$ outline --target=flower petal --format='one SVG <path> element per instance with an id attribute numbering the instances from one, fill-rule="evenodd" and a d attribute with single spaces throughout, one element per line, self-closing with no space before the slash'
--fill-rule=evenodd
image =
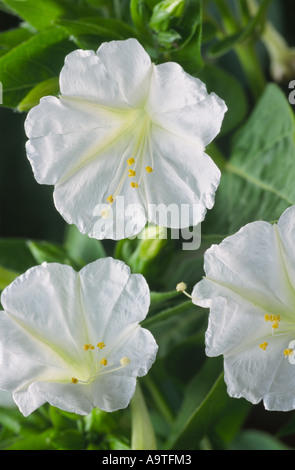
<path id="1" fill-rule="evenodd" d="M 293 387 L 293 363 L 284 356 L 284 351 L 289 347 L 289 343 L 294 340 L 295 332 L 294 304 L 295 300 L 294 277 L 294 261 L 292 239 L 295 227 L 294 207 L 286 210 L 277 223 L 273 225 L 261 221 L 248 224 L 232 236 L 228 237 L 219 245 L 213 245 L 205 254 L 205 278 L 194 287 L 192 295 L 193 303 L 210 309 L 209 322 L 206 334 L 206 353 L 210 356 L 224 355 L 225 378 L 229 394 L 234 397 L 243 397 L 255 404 L 263 400 L 266 408 L 272 410 L 286 411 L 295 408 L 294 395 L 288 391 Z"/>
<path id="2" fill-rule="evenodd" d="M 3 291 L 1 301 L 4 308 L 0 315 L 1 348 L 3 352 L 0 370 L 0 389 L 13 392 L 13 397 L 21 412 L 26 416 L 47 401 L 66 410 L 86 415 L 98 403 L 110 403 L 108 410 L 121 408 L 122 404 L 127 405 L 134 391 L 136 377 L 146 374 L 155 359 L 158 347 L 150 332 L 141 328 L 138 322 L 145 318 L 148 311 L 150 300 L 149 288 L 143 276 L 131 273 L 129 268 L 122 262 L 108 257 L 87 265 L 78 274 L 69 266 L 54 263 L 50 264 L 44 263 L 28 270 Z M 127 390 L 118 390 L 112 383 L 124 385 Z M 93 394 L 96 389 L 106 395 L 100 398 Z M 100 360 L 107 356 L 107 363 L 100 366 Z M 126 363 L 121 364 L 121 358 L 128 358 Z M 89 344 L 93 346 L 88 351 L 84 346 Z M 94 385 L 97 380 L 102 386 Z M 118 375 L 118 380 L 111 377 Z M 78 382 L 71 383 L 73 378 Z"/>
<path id="3" fill-rule="evenodd" d="M 146 107 L 154 122 L 158 123 L 163 128 L 192 141 L 195 139 L 198 144 L 204 147 L 212 141 L 215 136 L 219 133 L 224 115 L 227 109 L 223 100 L 213 93 L 208 95 L 205 84 L 198 79 L 189 75 L 176 63 L 164 63 L 155 67 L 152 78 L 149 96 Z"/>
<path id="4" fill-rule="evenodd" d="M 61 72 L 60 79 L 60 90 L 62 95 L 83 97 L 96 102 L 102 104 L 117 108 L 135 106 L 142 102 L 145 97 L 148 90 L 151 67 L 151 62 L 149 57 L 137 40 L 133 39 L 129 39 L 125 41 L 112 41 L 101 45 L 97 52 L 80 50 L 73 52 L 66 57 L 65 64 Z"/>
<path id="5" fill-rule="evenodd" d="M 179 217 L 175 216 L 175 222 L 167 225 L 156 220 L 153 215 L 149 214 L 149 220 L 159 225 L 171 226 L 173 228 L 181 228 L 196 225 L 204 219 L 207 208 L 213 208 L 215 193 L 220 180 L 220 171 L 210 157 L 204 153 L 201 148 L 158 127 L 153 125 L 152 133 L 152 137 L 154 157 L 154 170 L 150 175 L 145 175 L 144 183 L 146 198 L 150 205 L 156 206 L 162 204 L 167 208 L 174 205 Z M 187 210 L 187 216 L 185 213 L 185 207 Z M 179 158 L 174 158 L 176 154 Z"/>

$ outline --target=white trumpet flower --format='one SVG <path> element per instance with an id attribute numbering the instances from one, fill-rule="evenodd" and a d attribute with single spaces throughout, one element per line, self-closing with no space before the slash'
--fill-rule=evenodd
<path id="1" fill-rule="evenodd" d="M 95 407 L 111 412 L 127 406 L 135 391 L 136 377 L 145 375 L 155 360 L 158 345 L 149 331 L 140 327 L 139 322 L 144 319 L 148 311 L 150 299 L 150 293 L 145 279 L 140 274 L 130 274 L 130 270 L 123 262 L 105 257 L 86 266 L 78 273 L 69 266 L 53 263 L 33 267 L 10 284 L 2 293 L 1 300 L 4 309 L 0 315 L 0 340 L 2 348 L 2 362 L 0 366 L 0 389 L 10 392 L 21 412 L 26 416 L 46 402 L 61 409 L 79 414 L 87 414 Z"/>
<path id="2" fill-rule="evenodd" d="M 286 411 L 295 409 L 295 395 L 293 389 L 295 385 L 295 253 L 294 245 L 295 233 L 295 206 L 291 206 L 282 215 L 276 225 L 261 221 L 251 223 L 242 228 L 234 235 L 224 239 L 220 245 L 213 245 L 205 254 L 205 277 L 193 289 L 192 297 L 195 304 L 210 308 L 209 323 L 206 335 L 206 352 L 208 356 L 223 355 L 225 376 L 229 395 L 237 398 L 243 397 L 255 404 L 263 400 L 266 410 Z"/>
<path id="3" fill-rule="evenodd" d="M 204 219 L 207 209 L 211 209 L 214 204 L 215 193 L 220 181 L 220 171 L 212 160 L 205 152 L 205 148 L 219 132 L 226 109 L 225 103 L 213 93 L 208 94 L 205 85 L 199 80 L 189 75 L 176 63 L 153 64 L 149 56 L 137 40 L 132 38 L 124 41 L 112 41 L 101 45 L 97 51 L 77 50 L 68 55 L 60 74 L 60 97 L 44 97 L 28 114 L 25 124 L 26 133 L 29 139 L 26 146 L 27 154 L 37 181 L 41 184 L 54 185 L 54 200 L 56 208 L 69 224 L 75 224 L 81 232 L 95 238 L 124 238 L 121 230 L 118 236 L 113 224 L 123 226 L 125 237 L 138 234 L 148 221 L 156 224 L 179 229 L 196 225 Z M 172 204 L 180 209 L 182 205 L 195 206 L 199 209 L 177 220 L 159 221 L 155 207 L 162 205 L 167 207 Z M 117 206 L 120 197 L 124 199 L 124 210 Z"/>

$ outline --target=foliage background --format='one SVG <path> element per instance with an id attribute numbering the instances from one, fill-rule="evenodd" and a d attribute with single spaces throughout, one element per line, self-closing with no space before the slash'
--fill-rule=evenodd
<path id="1" fill-rule="evenodd" d="M 263 39 L 266 21 L 271 21 L 291 48 L 295 43 L 294 23 L 295 7 L 293 0 L 260 0 L 259 15 L 249 14 L 250 0 L 131 0 L 1 0 L 0 5 L 0 80 L 3 84 L 4 100 L 0 110 L 0 218 L 0 289 L 4 288 L 17 274 L 45 260 L 70 263 L 77 268 L 99 257 L 109 255 L 122 258 L 134 271 L 144 273 L 153 292 L 171 292 L 166 298 L 153 296 L 149 327 L 160 344 L 159 357 L 150 374 L 140 382 L 155 432 L 159 449 L 295 449 L 295 412 L 282 413 L 265 411 L 262 405 L 252 406 L 245 401 L 232 399 L 227 396 L 223 379 L 221 358 L 207 360 L 204 354 L 204 337 L 208 311 L 194 307 L 172 292 L 178 282 L 186 281 L 189 291 L 202 276 L 203 252 L 213 243 L 217 243 L 249 221 L 261 219 L 275 221 L 287 206 L 295 203 L 295 146 L 294 107 L 288 101 L 290 80 L 295 79 L 295 53 L 289 48 L 278 55 L 285 60 L 286 75 L 278 82 L 270 72 L 271 57 Z M 102 41 L 137 36 L 156 62 L 177 61 L 189 72 L 203 79 L 208 86 L 225 100 L 229 109 L 221 134 L 207 150 L 222 170 L 222 181 L 217 193 L 215 205 L 202 226 L 202 245 L 198 251 L 182 251 L 178 241 L 96 241 L 80 235 L 73 227 L 68 227 L 54 207 L 51 187 L 37 185 L 24 152 L 26 138 L 23 125 L 27 110 L 42 96 L 58 92 L 57 78 L 65 55 L 76 48 L 97 49 Z M 28 418 L 23 418 L 17 409 L 4 407 L 0 408 L 0 449 L 134 449 L 134 433 L 141 434 L 140 426 L 134 431 L 132 409 L 108 415 L 97 410 L 84 419 L 47 406 L 43 407 Z"/>

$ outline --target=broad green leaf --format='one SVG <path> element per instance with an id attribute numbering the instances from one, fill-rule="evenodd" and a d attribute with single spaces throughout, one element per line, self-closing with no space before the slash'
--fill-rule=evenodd
<path id="1" fill-rule="evenodd" d="M 54 450 L 55 447 L 53 446 L 52 442 L 54 438 L 57 434 L 57 431 L 53 429 L 49 429 L 37 435 L 33 435 L 25 438 L 21 438 L 13 444 L 5 449 L 7 450 Z"/>
<path id="2" fill-rule="evenodd" d="M 20 274 L 16 272 L 2 267 L 1 265 L 0 268 L 0 290 L 2 290 L 12 282 L 12 281 Z"/>
<path id="3" fill-rule="evenodd" d="M 36 264 L 35 259 L 32 255 L 26 243 L 26 240 L 20 239 L 6 238 L 2 238 L 0 241 L 0 265 L 4 268 L 17 273 L 22 273 L 28 269 Z"/>
<path id="4" fill-rule="evenodd" d="M 237 436 L 229 450 L 267 450 L 271 451 L 278 450 L 293 450 L 281 442 L 275 437 L 265 432 L 254 430 L 245 430 Z"/>
<path id="5" fill-rule="evenodd" d="M 28 29 L 24 27 L 18 27 L 20 28 L 16 28 L 5 31 L 0 33 L 0 54 L 1 56 L 7 53 L 7 52 L 21 43 L 27 40 L 33 36 L 35 32 L 33 32 Z"/>
<path id="6" fill-rule="evenodd" d="M 38 34 L 16 47 L 0 58 L 0 80 L 3 86 L 3 105 L 9 107 L 17 107 L 18 105 L 36 85 L 43 81 L 58 75 L 64 63 L 65 56 L 75 48 L 75 44 L 68 40 L 66 32 L 58 28 L 52 28 Z"/>
<path id="7" fill-rule="evenodd" d="M 131 439 L 131 450 L 153 450 L 157 449 L 155 436 L 151 421 L 149 416 L 148 409 L 145 402 L 144 396 L 140 387 L 139 383 L 137 383 L 136 389 L 130 405 L 131 407 L 132 434 Z"/>
<path id="8" fill-rule="evenodd" d="M 167 449 L 175 449 L 179 450 L 183 449 L 190 450 L 197 449 L 199 443 L 202 438 L 206 436 L 210 429 L 215 425 L 219 418 L 224 416 L 231 400 L 226 391 L 222 369 L 222 362 L 220 358 L 214 359 L 209 358 L 203 367 L 192 380 L 187 387 L 184 400 L 165 447 Z"/>
<path id="9" fill-rule="evenodd" d="M 4 4 L 8 6 L 14 13 L 34 27 L 37 31 L 41 31 L 51 26 L 53 21 L 63 17 L 72 18 L 78 17 L 82 15 L 86 17 L 87 11 L 89 14 L 89 9 L 85 8 L 82 2 L 79 3 L 74 0 L 2 0 Z"/>
<path id="10" fill-rule="evenodd" d="M 60 20 L 55 22 L 55 24 L 64 29 L 68 35 L 71 35 L 78 46 L 85 48 L 89 48 L 97 50 L 101 42 L 105 41 L 126 39 L 130 37 L 136 37 L 136 33 L 133 28 L 121 21 L 111 18 L 102 18 L 97 16 L 95 17 L 82 18 L 78 20 Z"/>
<path id="11" fill-rule="evenodd" d="M 71 265 L 72 267 L 76 268 L 77 266 L 74 260 L 72 260 L 65 249 L 60 245 L 45 241 L 28 241 L 27 245 L 34 258 L 36 263 L 40 264 L 44 262 L 54 262 Z"/>
<path id="12" fill-rule="evenodd" d="M 17 110 L 21 112 L 27 112 L 33 107 L 37 105 L 42 97 L 50 95 L 57 95 L 59 92 L 59 77 L 52 77 L 40 83 L 33 88 L 17 106 Z"/>
<path id="13" fill-rule="evenodd" d="M 69 257 L 77 263 L 81 267 L 100 258 L 106 257 L 106 253 L 104 249 L 103 243 L 99 240 L 94 239 L 89 237 L 85 234 L 80 233 L 75 225 L 67 225 L 66 230 L 64 244 L 64 248 Z"/>
<path id="14" fill-rule="evenodd" d="M 198 75 L 198 76 L 206 85 L 208 92 L 214 92 L 225 101 L 228 109 L 225 115 L 222 125 L 220 136 L 230 131 L 239 125 L 246 116 L 248 109 L 248 104 L 244 89 L 238 80 L 232 75 L 219 67 L 210 65 L 205 65 Z"/>
<path id="15" fill-rule="evenodd" d="M 295 167 L 295 129 L 293 112 L 286 98 L 277 85 L 270 83 L 244 126 L 235 134 L 229 161 L 224 166 L 220 185 L 217 191 L 214 208 L 208 212 L 206 219 L 202 226 L 202 233 L 218 233 L 228 234 L 234 232 L 247 223 L 260 219 L 272 222 L 278 219 L 284 210 L 289 206 L 295 204 L 295 187 L 294 183 Z"/>

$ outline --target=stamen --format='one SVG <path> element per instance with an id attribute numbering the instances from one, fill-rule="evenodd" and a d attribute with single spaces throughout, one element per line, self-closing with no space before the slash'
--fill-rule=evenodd
<path id="1" fill-rule="evenodd" d="M 135 159 L 132 157 L 130 158 L 128 158 L 127 161 L 128 166 L 130 166 L 134 164 L 135 163 Z"/>
<path id="2" fill-rule="evenodd" d="M 97 346 L 99 349 L 103 349 L 105 346 L 104 342 L 99 342 L 97 345 Z"/>
<path id="3" fill-rule="evenodd" d="M 183 282 L 181 282 L 177 284 L 176 289 L 179 292 L 181 292 L 191 299 L 192 299 L 192 296 L 187 293 L 186 291 L 187 285 Z"/>
<path id="4" fill-rule="evenodd" d="M 136 171 L 135 171 L 131 169 L 129 169 L 128 172 L 128 176 L 130 177 L 134 177 L 136 175 Z"/>
<path id="5" fill-rule="evenodd" d="M 144 169 L 146 169 L 147 173 L 149 173 L 153 172 L 153 168 L 149 166 L 148 166 Z"/>
<path id="6" fill-rule="evenodd" d="M 130 363 L 130 359 L 126 356 L 125 356 L 121 358 L 120 362 L 121 366 L 125 367 Z"/>
<path id="7" fill-rule="evenodd" d="M 266 350 L 266 348 L 268 345 L 268 343 L 267 342 L 264 342 L 258 346 L 263 350 Z"/>
<path id="8" fill-rule="evenodd" d="M 285 357 L 287 357 L 293 354 L 294 350 L 290 348 L 286 349 L 285 348 L 284 353 Z"/>
<path id="9" fill-rule="evenodd" d="M 277 329 L 279 327 L 279 323 L 281 319 L 281 318 L 280 314 L 275 315 L 273 314 L 266 314 L 265 313 L 264 318 L 266 322 L 270 321 L 272 324 L 272 329 Z"/>
<path id="10" fill-rule="evenodd" d="M 90 350 L 94 350 L 94 346 L 90 344 L 85 344 L 83 347 L 84 350 L 86 351 L 90 349 Z"/>
<path id="11" fill-rule="evenodd" d="M 105 219 L 109 218 L 110 213 L 108 209 L 105 209 L 101 211 L 101 217 Z"/>
<path id="12" fill-rule="evenodd" d="M 72 377 L 71 382 L 71 383 L 75 384 L 78 383 L 78 379 L 74 377 Z"/>
<path id="13" fill-rule="evenodd" d="M 106 200 L 108 202 L 111 204 L 114 202 L 114 198 L 113 195 L 111 195 L 107 197 Z"/>
<path id="14" fill-rule="evenodd" d="M 100 362 L 100 364 L 106 366 L 107 365 L 107 361 L 106 358 L 103 358 Z"/>
<path id="15" fill-rule="evenodd" d="M 138 183 L 134 182 L 131 182 L 130 185 L 132 188 L 138 188 Z"/>
<path id="16" fill-rule="evenodd" d="M 279 326 L 279 321 L 273 321 L 272 326 L 273 329 L 277 329 Z"/>

